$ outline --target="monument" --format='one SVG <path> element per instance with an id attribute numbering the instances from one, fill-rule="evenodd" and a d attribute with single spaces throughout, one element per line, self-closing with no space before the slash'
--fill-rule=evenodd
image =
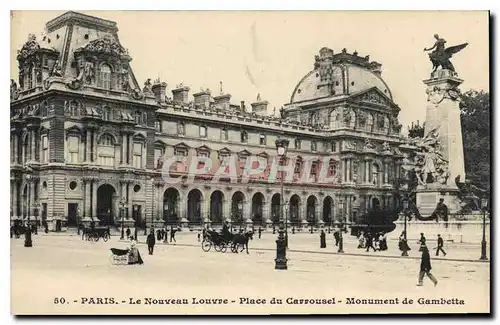
<path id="1" fill-rule="evenodd" d="M 420 149 L 416 158 L 416 169 L 418 181 L 416 205 L 422 215 L 428 215 L 434 212 L 439 201 L 443 199 L 450 212 L 455 212 L 459 210 L 458 189 L 454 179 L 459 176 L 461 180 L 465 180 L 465 172 L 459 103 L 460 97 L 460 91 L 458 87 L 462 82 L 450 60 L 453 54 L 457 53 L 467 46 L 467 43 L 445 48 L 446 41 L 435 34 L 436 41 L 434 46 L 423 51 L 433 51 L 428 54 L 433 66 L 430 78 L 423 81 L 426 86 L 427 101 L 424 137 L 417 145 Z"/>

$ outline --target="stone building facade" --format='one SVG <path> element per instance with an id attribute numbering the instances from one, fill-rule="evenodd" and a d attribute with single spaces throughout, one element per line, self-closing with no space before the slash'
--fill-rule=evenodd
<path id="1" fill-rule="evenodd" d="M 255 103 L 232 105 L 230 95 L 220 91 L 217 96 L 205 88 L 190 96 L 191 88 L 179 84 L 167 94 L 167 83 L 149 79 L 140 87 L 131 68 L 129 52 L 119 43 L 117 23 L 73 12 L 68 12 L 48 22 L 45 34 L 40 40 L 31 35 L 18 54 L 19 82 L 11 81 L 11 219 L 35 218 L 46 221 L 54 229 L 98 219 L 104 224 L 156 224 L 186 222 L 220 222 L 231 219 L 235 222 L 271 223 L 279 219 L 281 180 L 269 181 L 270 166 L 257 175 L 251 175 L 248 182 L 242 182 L 244 167 L 250 156 L 270 161 L 276 156 L 275 139 L 283 137 L 289 140 L 286 162 L 293 177 L 284 179 L 284 197 L 287 218 L 294 224 L 327 224 L 343 215 L 355 223 L 357 216 L 376 204 L 389 209 L 397 208 L 397 181 L 400 177 L 404 143 L 397 118 L 400 109 L 393 101 L 391 91 L 381 77 L 381 64 L 345 50 L 336 54 L 324 47 L 315 59 L 313 68 L 297 85 L 288 104 L 274 114 L 268 114 L 268 103 L 258 96 Z M 211 181 L 221 162 L 231 156 L 237 161 L 236 180 Z M 187 163 L 194 157 L 208 157 L 212 162 L 212 168 L 204 174 L 193 176 Z M 304 176 L 315 181 L 327 163 L 327 174 L 334 178 L 330 183 L 301 182 Z M 178 181 L 170 184 L 164 177 L 166 171 Z M 166 164 L 174 156 L 182 159 Z"/>

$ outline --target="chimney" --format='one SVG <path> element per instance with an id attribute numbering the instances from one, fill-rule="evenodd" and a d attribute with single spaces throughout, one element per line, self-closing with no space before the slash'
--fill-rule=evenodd
<path id="1" fill-rule="evenodd" d="M 194 99 L 194 103 L 195 107 L 199 106 L 201 108 L 209 108 L 210 104 L 210 100 L 211 94 L 210 90 L 206 89 L 208 90 L 203 90 L 198 93 L 194 94 L 193 93 Z"/>
<path id="2" fill-rule="evenodd" d="M 187 104 L 189 103 L 189 92 L 190 88 L 186 86 L 180 86 L 173 90 L 172 91 L 173 97 L 173 101 L 178 103 Z"/>
<path id="3" fill-rule="evenodd" d="M 218 106 L 224 110 L 229 110 L 230 106 L 230 102 L 231 96 L 230 94 L 225 94 L 223 95 L 222 95 L 214 97 L 214 105 Z"/>
<path id="4" fill-rule="evenodd" d="M 166 102 L 165 101 L 166 95 L 166 90 L 167 84 L 164 82 L 159 82 L 159 79 L 158 82 L 153 85 L 151 89 L 155 97 L 157 102 L 162 103 Z"/>
<path id="5" fill-rule="evenodd" d="M 256 101 L 258 102 L 251 103 L 252 108 L 252 112 L 258 115 L 265 116 L 267 116 L 267 111 L 268 101 Z"/>

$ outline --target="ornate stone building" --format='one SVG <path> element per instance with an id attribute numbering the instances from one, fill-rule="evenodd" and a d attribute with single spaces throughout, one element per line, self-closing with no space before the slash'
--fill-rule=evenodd
<path id="1" fill-rule="evenodd" d="M 394 210 L 398 203 L 394 196 L 403 156 L 398 148 L 404 142 L 397 119 L 399 108 L 393 101 L 391 91 L 381 77 L 381 65 L 357 54 L 336 53 L 324 47 L 315 59 L 313 69 L 302 78 L 293 91 L 290 102 L 280 110 L 280 118 L 268 114 L 268 103 L 259 97 L 255 103 L 232 105 L 230 94 L 220 93 L 214 96 L 205 88 L 189 97 L 190 87 L 179 85 L 171 90 L 172 96 L 168 96 L 166 82 L 147 80 L 141 88 L 131 68 L 129 52 L 119 43 L 117 23 L 73 12 L 69 12 L 48 22 L 45 34 L 40 40 L 31 35 L 19 52 L 19 84 L 11 81 L 11 219 L 38 215 L 53 228 L 71 226 L 98 218 L 105 224 L 119 224 L 122 214 L 126 224 L 176 222 L 221 222 L 227 219 L 267 224 L 279 217 L 280 181 L 268 182 L 269 166 L 259 175 L 251 175 L 249 183 L 241 182 L 243 168 L 248 157 L 256 156 L 269 161 L 276 155 L 275 139 L 280 135 L 290 140 L 286 159 L 292 162 L 293 179 L 285 181 L 284 197 L 287 216 L 291 223 L 327 223 L 343 214 L 355 222 L 358 215 L 375 204 Z M 181 161 L 165 167 L 166 158 L 173 156 L 191 158 L 197 156 L 210 157 L 214 167 L 204 175 L 197 175 L 193 182 L 188 181 L 189 168 Z M 221 160 L 229 156 L 237 158 L 238 181 L 210 181 Z M 299 181 L 305 175 L 313 179 L 318 179 L 324 156 L 328 158 L 328 174 L 336 180 L 326 184 Z M 161 173 L 166 169 L 180 181 L 174 184 L 166 182 Z M 317 157 L 311 164 L 304 163 L 311 154 Z"/>

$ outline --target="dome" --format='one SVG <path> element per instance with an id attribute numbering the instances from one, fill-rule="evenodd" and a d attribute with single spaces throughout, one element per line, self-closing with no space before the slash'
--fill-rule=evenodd
<path id="1" fill-rule="evenodd" d="M 350 95 L 364 91 L 374 87 L 378 88 L 379 90 L 392 100 L 392 95 L 390 90 L 387 85 L 381 77 L 381 65 L 376 62 L 369 62 L 369 57 L 359 57 L 356 52 L 349 54 L 344 50 L 341 53 L 334 55 L 332 50 L 324 48 L 320 51 L 320 55 L 316 57 L 315 67 L 299 81 L 291 96 L 290 103 L 296 103 L 321 98 L 333 96 Z"/>

